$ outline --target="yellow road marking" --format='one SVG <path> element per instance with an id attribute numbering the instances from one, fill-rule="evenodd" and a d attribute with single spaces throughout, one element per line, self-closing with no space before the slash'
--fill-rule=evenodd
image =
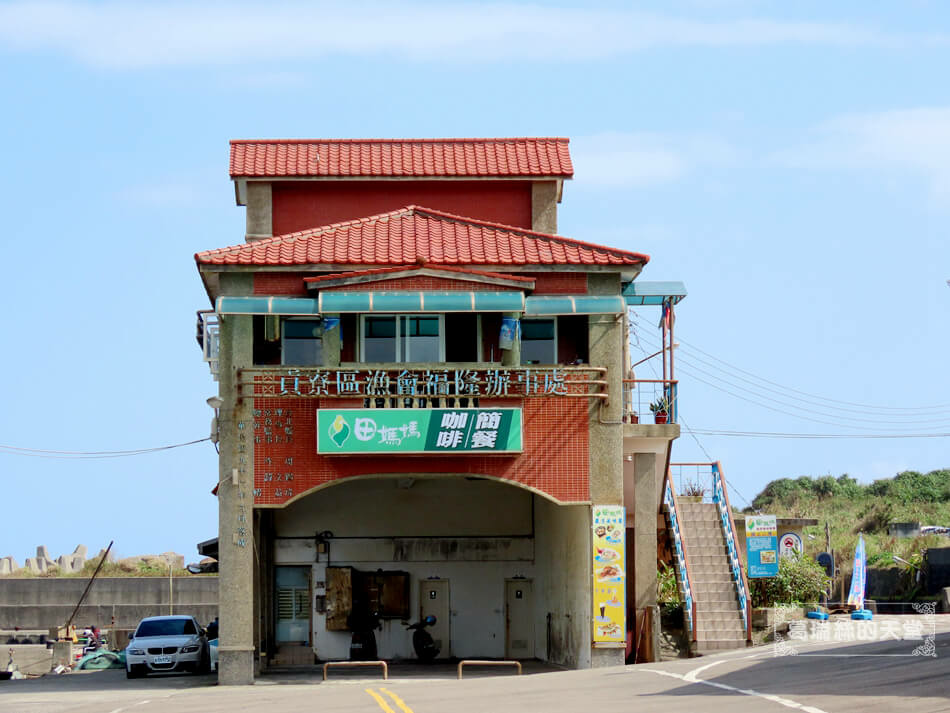
<path id="1" fill-rule="evenodd" d="M 378 704 L 382 710 L 386 713 L 396 713 L 388 704 L 386 700 L 372 689 L 365 689 L 365 692 L 375 699 Z"/>
<path id="2" fill-rule="evenodd" d="M 404 713 L 414 713 L 411 708 L 408 707 L 401 698 L 391 691 L 385 688 L 381 688 L 380 690 L 387 694 Z"/>

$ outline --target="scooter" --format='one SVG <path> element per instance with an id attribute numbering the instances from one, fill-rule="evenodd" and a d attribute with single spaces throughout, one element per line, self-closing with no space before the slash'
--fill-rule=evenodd
<path id="1" fill-rule="evenodd" d="M 431 661 L 439 654 L 440 648 L 436 645 L 430 633 L 425 628 L 436 624 L 437 618 L 430 614 L 415 624 L 405 624 L 406 630 L 413 630 L 412 642 L 415 653 L 419 660 L 424 661 Z"/>
<path id="2" fill-rule="evenodd" d="M 348 617 L 348 624 L 352 632 L 351 642 L 349 654 L 352 661 L 363 661 L 374 660 L 378 658 L 375 630 L 382 628 L 378 612 L 361 613 L 355 612 Z"/>

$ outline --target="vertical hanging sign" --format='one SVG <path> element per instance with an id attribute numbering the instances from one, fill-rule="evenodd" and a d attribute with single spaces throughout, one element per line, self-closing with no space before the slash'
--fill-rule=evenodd
<path id="1" fill-rule="evenodd" d="M 592 630 L 594 643 L 626 642 L 625 544 L 626 526 L 625 507 L 615 505 L 596 505 L 592 507 L 593 585 L 593 607 Z"/>
<path id="2" fill-rule="evenodd" d="M 748 577 L 753 578 L 774 577 L 778 575 L 778 568 L 777 517 L 772 515 L 758 515 L 746 517 L 746 546 L 748 569 Z"/>

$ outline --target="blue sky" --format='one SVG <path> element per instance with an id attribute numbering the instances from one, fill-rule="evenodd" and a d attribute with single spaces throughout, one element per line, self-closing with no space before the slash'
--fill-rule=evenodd
<path id="1" fill-rule="evenodd" d="M 696 0 L 676 3 L 155 3 L 7 2 L 0 4 L 0 125 L 5 141 L 1 189 L 5 235 L 0 289 L 6 308 L 0 403 L 0 446 L 64 451 L 112 451 L 182 443 L 207 436 L 211 412 L 203 400 L 216 391 L 194 340 L 194 312 L 208 305 L 191 256 L 197 251 L 241 242 L 244 216 L 227 175 L 228 139 L 271 137 L 569 136 L 576 169 L 560 207 L 560 233 L 651 254 L 644 280 L 683 279 L 690 293 L 677 312 L 681 414 L 692 429 L 791 433 L 892 434 L 950 432 L 950 387 L 947 376 L 950 315 L 950 103 L 944 74 L 950 62 L 950 11 L 943 2 L 841 3 Z M 0 551 L 22 561 L 42 543 L 56 556 L 84 542 L 93 552 L 115 538 L 118 555 L 175 550 L 195 557 L 195 543 L 216 535 L 216 457 L 210 443 L 153 454 L 109 459 L 33 458 L 0 449 L 4 512 Z M 950 465 L 947 438 L 795 440 L 683 434 L 673 460 L 720 459 L 741 503 L 774 477 L 847 472 L 863 480 Z M 655 312 L 646 312 L 644 346 L 657 339 Z"/>

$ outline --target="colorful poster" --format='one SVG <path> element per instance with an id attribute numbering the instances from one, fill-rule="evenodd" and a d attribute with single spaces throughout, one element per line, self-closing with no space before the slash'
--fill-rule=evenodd
<path id="1" fill-rule="evenodd" d="M 593 545 L 593 617 L 592 621 L 593 641 L 597 643 L 615 642 L 623 644 L 626 640 L 625 540 L 626 530 L 625 507 L 615 505 L 596 505 L 592 507 Z"/>
<path id="2" fill-rule="evenodd" d="M 853 606 L 858 610 L 863 609 L 866 586 L 866 552 L 863 534 L 859 534 L 859 539 L 856 547 L 851 584 L 848 599 L 848 604 Z"/>
<path id="3" fill-rule="evenodd" d="M 757 515 L 746 517 L 746 548 L 748 568 L 748 577 L 753 578 L 774 577 L 778 575 L 778 565 L 777 518 L 771 515 Z"/>
<path id="4" fill-rule="evenodd" d="M 317 409 L 317 453 L 324 455 L 349 454 L 414 454 L 459 453 L 482 454 L 519 453 L 523 450 L 521 409 L 509 408 L 405 409 Z"/>

